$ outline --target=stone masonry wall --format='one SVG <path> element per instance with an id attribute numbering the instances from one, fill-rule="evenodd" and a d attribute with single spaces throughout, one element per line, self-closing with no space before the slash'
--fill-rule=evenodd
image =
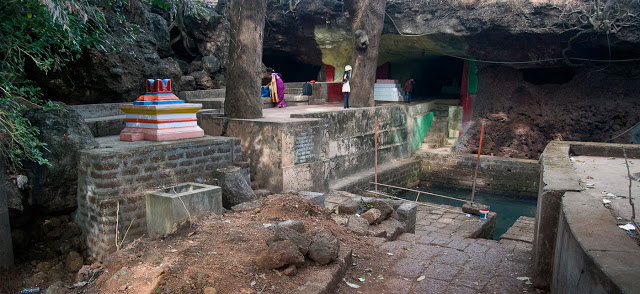
<path id="1" fill-rule="evenodd" d="M 90 253 L 98 260 L 103 260 L 107 254 L 116 249 L 116 223 L 118 227 L 120 240 L 128 229 L 127 240 L 140 237 L 147 232 L 146 221 L 146 205 L 144 192 L 184 182 L 194 182 L 199 178 L 206 181 L 208 173 L 220 167 L 232 165 L 241 159 L 240 139 L 228 137 L 204 137 L 174 141 L 156 142 L 145 141 L 129 142 L 120 141 L 116 135 L 112 137 L 97 138 L 102 148 L 81 151 L 78 169 L 78 199 L 77 222 L 85 232 Z"/>
<path id="2" fill-rule="evenodd" d="M 481 156 L 476 188 L 507 192 L 524 193 L 533 195 L 537 194 L 540 180 L 540 166 L 538 162 L 534 160 L 528 160 L 486 156 Z M 478 156 L 473 154 L 451 153 L 419 152 L 415 154 L 421 158 L 421 166 L 420 179 L 434 183 L 465 187 L 471 187 L 473 184 L 473 177 Z"/>
<path id="3" fill-rule="evenodd" d="M 378 176 L 378 182 L 401 187 L 406 187 L 419 181 L 420 161 L 416 160 L 406 160 L 404 162 L 382 171 L 379 171 Z M 370 183 L 374 181 L 375 175 L 373 174 L 356 181 L 351 181 L 344 186 L 332 187 L 332 189 L 337 190 L 350 192 L 356 194 L 360 194 L 363 192 L 374 189 L 374 185 Z M 389 190 L 385 187 L 379 185 L 378 190 L 385 191 Z"/>
<path id="4" fill-rule="evenodd" d="M 375 147 L 374 135 L 375 127 L 375 116 L 378 120 L 378 165 L 396 160 L 410 157 L 412 142 L 414 135 L 413 129 L 414 117 L 426 114 L 431 104 L 424 103 L 410 106 L 400 105 L 383 106 L 351 109 L 347 111 L 333 111 L 298 114 L 294 114 L 290 117 L 319 118 L 327 122 L 328 136 L 328 177 L 330 181 L 343 178 L 366 169 L 373 168 L 375 159 L 374 155 Z"/>

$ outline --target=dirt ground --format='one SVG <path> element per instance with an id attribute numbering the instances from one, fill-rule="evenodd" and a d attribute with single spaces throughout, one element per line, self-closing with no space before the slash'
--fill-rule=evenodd
<path id="1" fill-rule="evenodd" d="M 340 242 L 341 248 L 348 247 L 353 249 L 353 265 L 345 275 L 354 282 L 364 272 L 387 267 L 391 261 L 390 257 L 379 253 L 367 237 L 358 236 L 332 220 L 328 211 L 296 195 L 280 194 L 263 198 L 263 207 L 250 211 L 209 216 L 192 224 L 184 224 L 173 234 L 165 238 L 154 240 L 147 238 L 137 239 L 109 257 L 103 265 L 95 263 L 79 274 L 67 273 L 55 277 L 65 284 L 58 293 L 293 293 L 308 280 L 315 278 L 314 273 L 324 267 L 307 259 L 305 266 L 298 269 L 296 275 L 290 276 L 284 274 L 283 269 L 266 270 L 256 267 L 256 256 L 268 247 L 266 241 L 274 233 L 273 225 L 286 220 L 302 220 L 307 231 L 316 230 L 330 231 Z M 2 277 L 3 285 L 0 289 L 4 293 L 16 293 L 26 287 L 37 286 L 44 290 L 55 281 L 51 279 L 38 285 L 38 275 L 51 275 L 50 271 L 61 273 L 55 261 L 51 261 L 52 266 L 44 269 L 42 261 L 20 264 L 15 271 Z M 337 293 L 359 293 L 342 282 Z M 87 282 L 83 287 L 72 287 L 79 279 Z"/>

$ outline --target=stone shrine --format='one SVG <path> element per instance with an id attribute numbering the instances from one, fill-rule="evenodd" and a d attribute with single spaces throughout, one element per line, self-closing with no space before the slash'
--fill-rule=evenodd
<path id="1" fill-rule="evenodd" d="M 120 134 L 120 140 L 125 141 L 135 141 L 140 140 L 161 141 L 200 137 L 204 136 L 204 131 L 197 125 L 196 112 L 202 108 L 202 104 L 196 103 L 185 103 L 172 93 L 171 83 L 171 79 L 146 79 L 146 94 L 140 96 L 137 100 L 132 103 L 122 104 L 118 107 L 127 115 L 125 117 L 126 127 Z"/>

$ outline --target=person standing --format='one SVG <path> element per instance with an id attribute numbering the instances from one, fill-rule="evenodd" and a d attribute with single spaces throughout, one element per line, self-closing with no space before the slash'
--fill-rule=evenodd
<path id="1" fill-rule="evenodd" d="M 410 79 L 406 81 L 403 87 L 403 91 L 405 92 L 405 103 L 409 103 L 411 102 L 412 94 L 414 84 L 414 80 L 415 79 L 411 78 Z"/>
<path id="2" fill-rule="evenodd" d="M 274 68 L 267 68 L 267 72 L 271 77 L 271 81 L 269 87 L 271 95 L 272 101 L 275 105 L 275 107 L 281 108 L 286 107 L 286 102 L 284 96 L 285 88 L 284 83 L 282 79 L 279 74 L 275 73 Z"/>
<path id="3" fill-rule="evenodd" d="M 345 65 L 345 70 L 343 74 L 342 81 L 343 82 L 342 91 L 344 94 L 344 107 L 345 109 L 349 108 L 349 104 L 348 100 L 350 92 L 350 85 L 349 80 L 350 82 L 352 67 L 349 65 Z"/>

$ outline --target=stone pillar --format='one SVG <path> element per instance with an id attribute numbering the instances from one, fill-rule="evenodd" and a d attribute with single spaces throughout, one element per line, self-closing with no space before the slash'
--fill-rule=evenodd
<path id="1" fill-rule="evenodd" d="M 0 271 L 7 269 L 13 266 L 13 253 L 10 222 L 9 219 L 7 196 L 5 184 L 6 170 L 4 159 L 0 159 Z"/>

